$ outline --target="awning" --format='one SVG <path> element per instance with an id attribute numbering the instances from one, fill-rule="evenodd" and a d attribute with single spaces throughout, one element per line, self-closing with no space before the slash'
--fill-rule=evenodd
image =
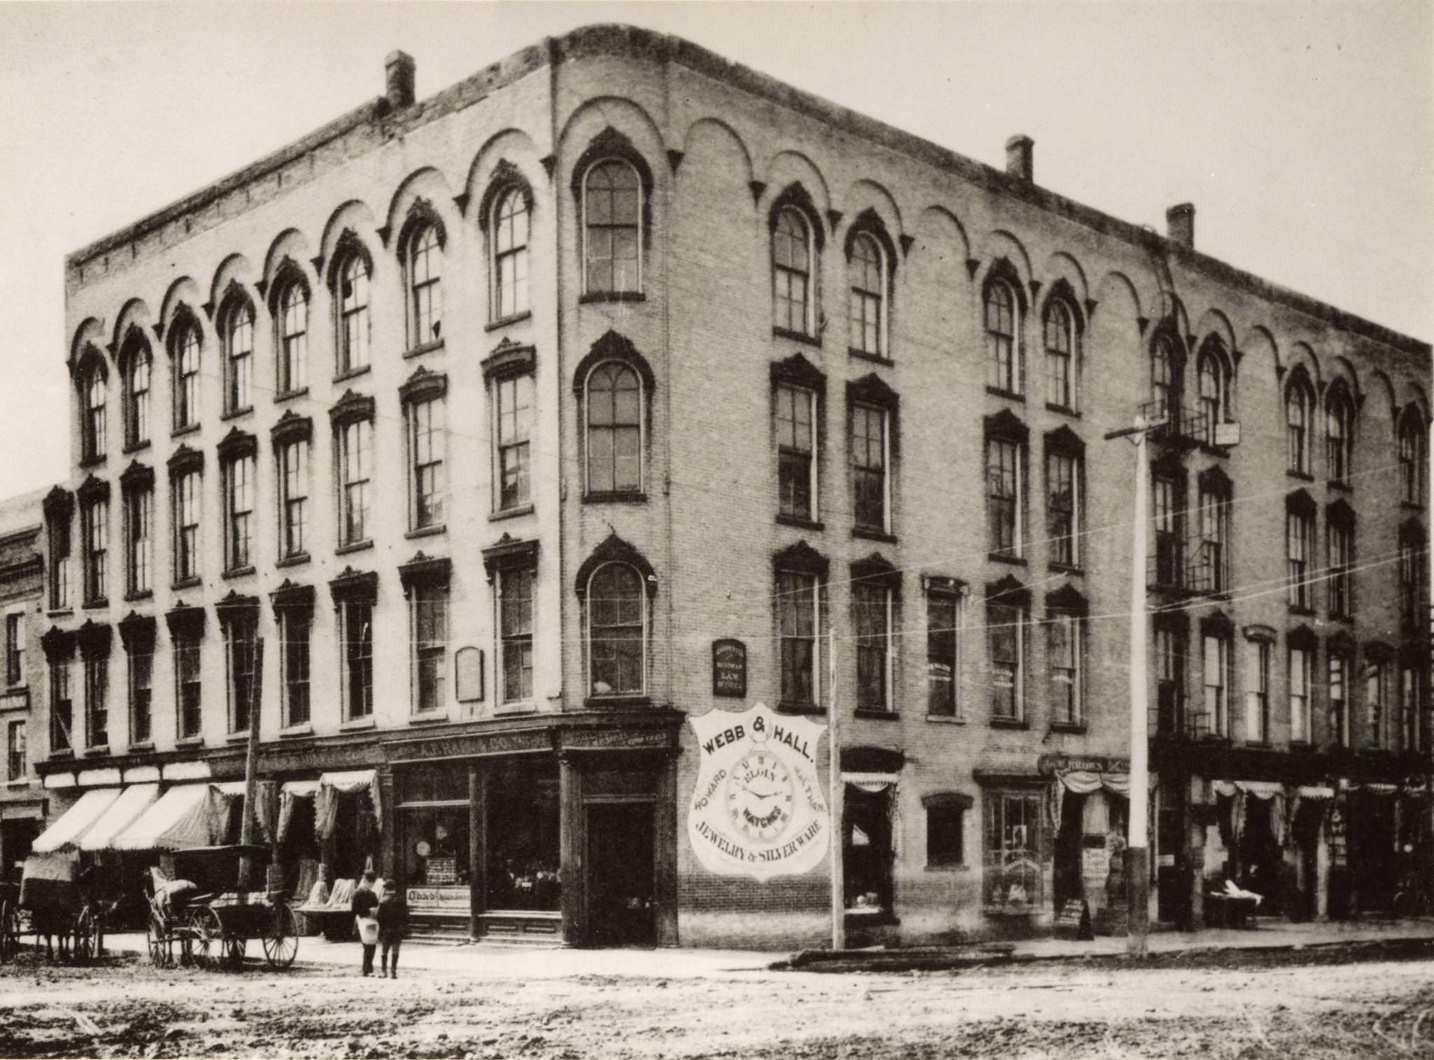
<path id="1" fill-rule="evenodd" d="M 1284 784 L 1268 781 L 1247 781 L 1243 780 L 1231 781 L 1217 780 L 1211 783 L 1213 790 L 1221 796 L 1230 797 L 1239 792 L 1264 800 L 1285 794 Z"/>
<path id="2" fill-rule="evenodd" d="M 852 772 L 842 772 L 841 777 L 844 783 L 853 785 L 861 790 L 871 794 L 877 794 L 899 783 L 899 775 L 886 773 Z"/>
<path id="3" fill-rule="evenodd" d="M 117 768 L 103 768 L 101 769 L 83 770 L 77 774 L 76 781 L 78 787 L 85 788 L 118 786 L 121 782 L 121 771 Z"/>
<path id="4" fill-rule="evenodd" d="M 74 845 L 81 835 L 95 824 L 110 806 L 120 797 L 121 788 L 87 790 L 71 808 L 45 830 L 32 844 L 32 851 L 39 853 L 53 853 Z"/>
<path id="5" fill-rule="evenodd" d="M 315 830 L 321 840 L 326 840 L 332 835 L 336 821 L 339 795 L 368 792 L 375 820 L 381 827 L 381 798 L 376 770 L 357 770 L 322 774 L 319 779 L 315 802 Z"/>
<path id="6" fill-rule="evenodd" d="M 160 798 L 158 784 L 140 784 L 125 788 L 122 793 L 81 837 L 77 846 L 84 851 L 96 851 L 109 849 L 115 837 L 132 823 L 151 805 Z"/>
<path id="7" fill-rule="evenodd" d="M 167 781 L 196 780 L 208 779 L 211 775 L 210 764 L 206 761 L 189 761 L 164 764 L 162 768 L 163 779 Z"/>
<path id="8" fill-rule="evenodd" d="M 212 845 L 221 842 L 227 829 L 228 811 L 223 797 L 208 784 L 191 784 L 172 787 L 114 840 L 113 848 L 119 850 L 179 850 Z"/>
<path id="9" fill-rule="evenodd" d="M 124 773 L 124 780 L 127 784 L 150 783 L 158 782 L 161 778 L 160 767 L 156 765 L 144 765 L 125 768 Z"/>
<path id="10" fill-rule="evenodd" d="M 1321 785 L 1301 785 L 1295 790 L 1300 799 L 1332 799 L 1335 793 L 1332 787 Z"/>
<path id="11" fill-rule="evenodd" d="M 71 773 L 54 773 L 45 777 L 43 787 L 48 790 L 68 789 L 75 787 L 75 776 Z"/>
<path id="12" fill-rule="evenodd" d="M 289 781 L 282 783 L 281 794 L 294 798 L 312 798 L 319 788 L 319 781 L 314 780 L 310 781 Z"/>

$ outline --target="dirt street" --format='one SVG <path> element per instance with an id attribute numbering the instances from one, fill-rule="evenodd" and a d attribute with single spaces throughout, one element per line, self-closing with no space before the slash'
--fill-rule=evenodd
<path id="1" fill-rule="evenodd" d="M 419 969 L 399 980 L 363 979 L 343 968 L 315 965 L 276 974 L 253 962 L 243 973 L 153 968 L 144 960 L 115 957 L 92 969 L 52 967 L 29 956 L 0 969 L 0 1056 L 170 1057 L 175 1056 L 601 1058 L 1034 1057 L 1394 1058 L 1434 1056 L 1434 963 L 1427 945 L 1366 952 L 1373 960 L 1342 964 L 1332 952 L 1217 954 L 1162 957 L 1139 969 L 1081 961 L 901 974 L 738 971 L 691 977 L 460 978 Z"/>

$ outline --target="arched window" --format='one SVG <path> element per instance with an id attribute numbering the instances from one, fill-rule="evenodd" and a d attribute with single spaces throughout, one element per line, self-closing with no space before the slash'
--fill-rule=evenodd
<path id="1" fill-rule="evenodd" d="M 811 228 L 802 212 L 793 207 L 779 209 L 772 235 L 772 258 L 774 327 L 802 335 L 813 335 L 815 330 L 812 278 L 813 251 Z"/>
<path id="2" fill-rule="evenodd" d="M 1153 411 L 1156 416 L 1177 415 L 1181 404 L 1182 378 L 1183 374 L 1180 356 L 1169 336 L 1163 334 L 1158 336 L 1152 346 L 1151 355 L 1151 395 Z"/>
<path id="3" fill-rule="evenodd" d="M 408 308 L 410 328 L 409 345 L 412 350 L 436 342 L 441 338 L 443 309 L 441 280 L 443 261 L 443 252 L 440 233 L 436 224 L 428 223 L 420 226 L 410 234 L 407 246 L 406 268 L 409 291 L 409 304 Z"/>
<path id="4" fill-rule="evenodd" d="M 1286 390 L 1285 407 L 1287 432 L 1287 470 L 1300 474 L 1309 474 L 1310 457 L 1309 448 L 1310 417 L 1313 404 L 1313 394 L 1303 374 L 1297 374 Z"/>
<path id="5" fill-rule="evenodd" d="M 279 312 L 278 355 L 279 389 L 281 394 L 293 393 L 304 389 L 307 385 L 307 337 L 309 322 L 309 294 L 306 283 L 295 277 L 283 286 L 278 299 Z"/>
<path id="6" fill-rule="evenodd" d="M 500 195 L 493 209 L 492 272 L 493 277 L 491 319 L 502 320 L 519 315 L 529 310 L 529 251 L 530 217 L 525 189 L 514 187 Z"/>
<path id="7" fill-rule="evenodd" d="M 1228 397 L 1229 389 L 1229 373 L 1221 345 L 1212 340 L 1202 347 L 1197 365 L 1202 440 L 1208 444 L 1215 444 L 1216 426 L 1229 419 Z"/>
<path id="8" fill-rule="evenodd" d="M 234 300 L 222 316 L 221 327 L 225 366 L 225 411 L 230 414 L 250 407 L 253 355 L 254 311 L 246 300 Z"/>
<path id="9" fill-rule="evenodd" d="M 1017 342 L 1019 305 L 1014 291 L 1007 281 L 997 278 L 987 284 L 984 300 L 984 318 L 988 351 L 988 384 L 999 390 L 1011 393 L 1020 393 L 1022 389 L 1020 358 Z"/>
<path id="10" fill-rule="evenodd" d="M 1062 298 L 1051 298 L 1046 307 L 1043 325 L 1044 344 L 1046 357 L 1047 401 L 1059 407 L 1074 410 L 1076 406 L 1076 380 L 1079 334 L 1075 315 L 1069 304 Z"/>
<path id="11" fill-rule="evenodd" d="M 642 383 L 638 374 L 630 365 L 609 361 L 596 365 L 589 374 L 586 385 L 586 418 L 587 494 L 642 492 L 641 430 L 642 414 Z"/>
<path id="12" fill-rule="evenodd" d="M 173 367 L 173 426 L 176 431 L 196 425 L 200 414 L 200 393 L 199 382 L 200 360 L 200 337 L 197 325 L 192 320 L 184 319 L 176 324 L 172 332 L 171 343 L 171 355 Z"/>
<path id="13" fill-rule="evenodd" d="M 628 563 L 610 562 L 597 568 L 590 577 L 587 590 L 589 663 L 589 694 L 593 696 L 640 695 L 645 691 L 646 593 L 641 573 Z"/>
<path id="14" fill-rule="evenodd" d="M 336 268 L 337 286 L 335 296 L 338 306 L 337 333 L 338 373 L 342 375 L 360 370 L 370 364 L 370 270 L 365 257 L 355 249 L 347 253 Z"/>
<path id="15" fill-rule="evenodd" d="M 137 342 L 130 347 L 124 360 L 124 384 L 125 442 L 127 447 L 139 446 L 149 440 L 149 412 L 151 381 L 152 359 L 147 343 Z"/>
<path id="16" fill-rule="evenodd" d="M 886 352 L 887 309 L 886 305 L 887 267 L 884 251 L 877 239 L 862 231 L 852 238 L 848 265 L 849 293 L 848 313 L 849 323 L 849 341 L 853 350 L 877 356 L 884 356 Z"/>
<path id="17" fill-rule="evenodd" d="M 1354 408 L 1346 388 L 1341 383 L 1332 386 L 1326 397 L 1326 452 L 1327 474 L 1330 480 L 1348 483 L 1352 471 Z"/>
<path id="18" fill-rule="evenodd" d="M 84 461 L 94 461 L 104 457 L 107 425 L 106 411 L 107 389 L 107 374 L 100 358 L 96 354 L 86 364 L 81 373 L 80 390 L 83 409 L 82 430 L 82 447 Z"/>
<path id="19" fill-rule="evenodd" d="M 1422 506 L 1428 473 L 1427 454 L 1422 417 L 1416 407 L 1410 406 L 1401 418 L 1398 430 L 1398 446 L 1401 477 L 1401 500 L 1405 503 Z"/>
<path id="20" fill-rule="evenodd" d="M 642 196 L 640 177 L 633 165 L 618 159 L 608 159 L 594 164 L 586 172 L 583 187 L 585 294 L 641 292 Z"/>

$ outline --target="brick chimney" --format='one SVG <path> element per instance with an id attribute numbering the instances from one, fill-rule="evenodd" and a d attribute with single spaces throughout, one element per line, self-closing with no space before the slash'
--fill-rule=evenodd
<path id="1" fill-rule="evenodd" d="M 1195 206 L 1190 203 L 1181 203 L 1168 208 L 1166 214 L 1168 240 L 1188 249 L 1194 249 L 1194 236 Z"/>
<path id="2" fill-rule="evenodd" d="M 400 50 L 395 50 L 385 58 L 386 84 L 385 96 L 391 108 L 396 110 L 411 105 L 415 97 L 415 79 L 416 63 L 412 56 Z"/>
<path id="3" fill-rule="evenodd" d="M 1033 181 L 1033 152 L 1034 142 L 1030 137 L 1023 134 L 1018 134 L 1009 138 L 1006 143 L 1006 172 L 1011 176 L 1027 181 Z"/>

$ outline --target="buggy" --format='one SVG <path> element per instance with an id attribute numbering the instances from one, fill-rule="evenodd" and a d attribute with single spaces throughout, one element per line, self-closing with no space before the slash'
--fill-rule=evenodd
<path id="1" fill-rule="evenodd" d="M 108 904 L 96 898 L 78 852 L 67 852 L 33 854 L 25 860 L 20 885 L 0 884 L 0 960 L 13 959 L 18 953 L 24 934 L 32 934 L 37 951 L 43 938 L 46 955 L 51 959 L 86 961 L 102 953 L 104 926 Z"/>

